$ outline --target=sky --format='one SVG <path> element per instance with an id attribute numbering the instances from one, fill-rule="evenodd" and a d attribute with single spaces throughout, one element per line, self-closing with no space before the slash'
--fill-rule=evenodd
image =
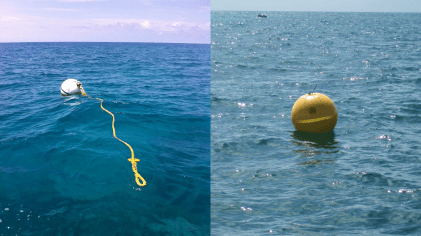
<path id="1" fill-rule="evenodd" d="M 307 11 L 330 12 L 421 12 L 421 0 L 257 0 L 212 0 L 212 10 L 241 11 Z"/>
<path id="2" fill-rule="evenodd" d="M 151 42 L 174 43 L 193 43 L 210 44 L 210 16 L 211 4 L 210 0 L 0 0 L 0 42 Z"/>

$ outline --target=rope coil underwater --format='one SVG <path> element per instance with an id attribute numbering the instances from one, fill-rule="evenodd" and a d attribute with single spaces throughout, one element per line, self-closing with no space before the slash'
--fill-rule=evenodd
<path id="1" fill-rule="evenodd" d="M 103 100 L 99 98 L 93 98 L 88 95 L 84 90 L 81 83 L 79 82 L 78 81 L 78 86 L 80 90 L 82 95 L 86 96 L 91 99 L 96 99 L 101 101 L 101 108 L 113 117 L 112 126 L 113 132 L 113 136 L 118 140 L 123 143 L 129 148 L 131 152 L 131 156 L 132 157 L 127 160 L 132 163 L 132 169 L 134 173 L 136 182 L 140 187 L 146 186 L 146 182 L 142 176 L 138 173 L 137 168 L 137 164 L 140 160 L 134 157 L 134 152 L 131 146 L 127 143 L 116 136 L 115 131 L 114 122 L 115 124 L 115 118 L 113 114 L 102 106 Z"/>

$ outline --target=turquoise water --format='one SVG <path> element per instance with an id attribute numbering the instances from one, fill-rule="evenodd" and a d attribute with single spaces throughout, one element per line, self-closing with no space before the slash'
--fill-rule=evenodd
<path id="1" fill-rule="evenodd" d="M 0 46 L 0 235 L 209 235 L 210 231 L 210 154 L 210 105 L 209 101 L 210 85 L 210 46 L 191 44 L 99 43 L 9 43 Z M 60 93 L 60 84 L 67 78 L 74 78 L 82 82 L 84 89 L 90 96 L 104 99 L 103 107 L 115 114 L 116 136 L 133 146 L 136 159 L 140 159 L 138 170 L 148 183 L 145 187 L 138 188 L 129 162 L 130 150 L 113 137 L 111 125 L 112 117 L 101 109 L 99 101 L 80 96 L 62 97 Z"/>
<path id="2" fill-rule="evenodd" d="M 421 79 L 421 14 L 367 13 L 252 12 L 233 12 L 211 11 L 211 230 L 213 235 L 370 235 L 387 234 L 392 235 L 421 234 L 421 138 L 420 93 Z M 293 104 L 300 96 L 312 91 L 317 84 L 316 91 L 329 96 L 336 105 L 339 116 L 336 127 L 331 135 L 310 135 L 295 131 L 290 115 Z M 257 14 L 265 14 L 268 18 L 258 18 Z"/>

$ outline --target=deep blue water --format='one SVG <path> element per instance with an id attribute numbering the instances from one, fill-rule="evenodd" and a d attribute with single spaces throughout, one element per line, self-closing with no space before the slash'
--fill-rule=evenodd
<path id="1" fill-rule="evenodd" d="M 0 43 L 0 235 L 210 235 L 210 169 L 210 45 L 187 44 L 97 43 Z M 141 189 L 136 185 L 130 162 L 130 150 L 112 136 L 111 116 L 101 110 L 99 101 L 78 96 L 62 97 L 60 93 L 60 84 L 67 78 L 74 78 L 82 82 L 84 89 L 90 96 L 104 99 L 103 107 L 115 114 L 116 135 L 133 147 L 136 158 L 140 159 L 138 170 L 148 183 Z"/>
<path id="2" fill-rule="evenodd" d="M 235 12 L 211 11 L 211 231 L 213 235 L 368 235 L 387 234 L 392 235 L 421 234 L 421 115 L 421 14 L 387 13 L 320 13 L 298 12 Z M 310 135 L 295 131 L 290 115 L 293 104 L 300 96 L 312 91 L 317 84 L 316 91 L 329 96 L 335 104 L 339 115 L 336 127 L 331 135 Z M 257 14 L 266 14 L 268 18 L 258 18 Z"/>

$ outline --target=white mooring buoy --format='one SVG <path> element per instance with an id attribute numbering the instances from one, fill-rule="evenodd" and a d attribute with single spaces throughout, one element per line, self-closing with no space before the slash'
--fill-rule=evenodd
<path id="1" fill-rule="evenodd" d="M 61 93 L 63 96 L 67 96 L 77 94 L 83 93 L 84 92 L 81 83 L 75 79 L 66 79 L 62 84 L 60 89 Z"/>

